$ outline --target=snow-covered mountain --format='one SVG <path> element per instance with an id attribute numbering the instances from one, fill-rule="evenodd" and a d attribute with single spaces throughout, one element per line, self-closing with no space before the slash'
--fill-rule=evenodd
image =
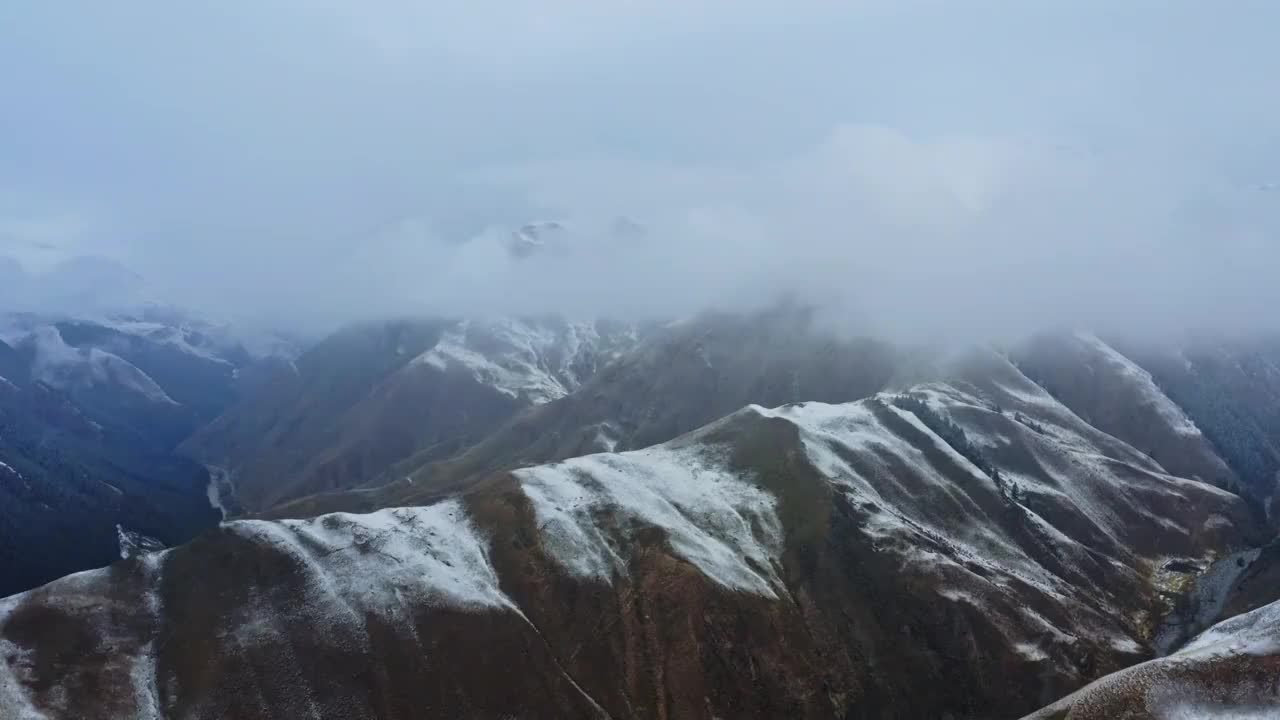
<path id="1" fill-rule="evenodd" d="M 477 382 L 518 400 L 536 405 L 567 396 L 592 377 L 600 367 L 616 359 L 638 341 L 637 329 L 633 325 L 603 321 L 569 321 L 555 317 L 541 318 L 500 318 L 476 321 L 463 320 L 446 329 L 433 347 L 414 360 L 443 372 L 455 370 L 467 373 Z"/>
<path id="2" fill-rule="evenodd" d="M 0 339 L 22 356 L 24 366 L 11 381 L 38 382 L 64 392 L 83 405 L 107 417 L 120 419 L 146 436 L 163 425 L 164 444 L 173 445 L 224 411 L 238 397 L 242 373 L 255 373 L 260 366 L 289 361 L 287 341 L 263 348 L 267 355 L 255 355 L 225 329 L 171 309 L 150 308 L 133 314 L 85 315 L 19 313 L 0 315 Z"/>
<path id="3" fill-rule="evenodd" d="M 164 302 L 139 275 L 111 259 L 76 256 L 40 275 L 31 275 L 14 266 L 21 283 L 0 296 L 0 339 L 23 356 L 26 367 L 17 380 L 39 382 L 70 394 L 73 398 L 110 416 L 122 416 L 146 437 L 151 431 L 136 426 L 151 422 L 175 425 L 163 434 L 170 446 L 222 413 L 235 398 L 242 371 L 253 373 L 258 365 L 289 361 L 298 351 L 295 340 L 267 330 L 236 328 Z"/>
<path id="4" fill-rule="evenodd" d="M 553 714 L 559 717 L 987 717 L 1020 714 L 1153 654 L 1153 639 L 1190 569 L 1251 546 L 1263 532 L 1242 498 L 1212 484 L 1177 476 L 1150 454 L 1092 424 L 1000 355 L 980 351 L 946 363 L 933 379 L 845 403 L 801 402 L 770 408 L 753 404 L 659 445 L 488 474 L 457 496 L 427 492 L 412 506 L 294 520 L 234 521 L 187 545 L 53 583 L 0 605 L 0 706 L 11 713 L 226 716 L 344 715 L 397 718 Z M 80 644 L 71 659 L 50 665 L 61 646 L 40 630 L 53 616 Z M 1183 417 L 1158 411 L 1144 417 L 1167 433 L 1189 433 Z M 590 384 L 528 412 L 568 403 L 609 375 L 597 372 Z M 1123 372 L 1125 393 L 1147 386 L 1139 373 Z M 390 346 L 411 350 L 403 331 Z M 1089 350 L 1116 359 L 1089 339 Z"/>
<path id="5" fill-rule="evenodd" d="M 192 542 L 157 552 L 129 539 L 149 536 L 173 546 L 136 514 L 110 524 L 109 550 L 131 558 L 0 602 L 0 715 L 468 717 L 1013 717 L 1034 711 L 1099 679 L 1177 649 L 1207 626 L 1276 602 L 1280 563 L 1267 476 L 1280 425 L 1267 400 L 1280 394 L 1280 347 L 1262 338 L 1147 345 L 1081 332 L 1047 332 L 1006 348 L 920 348 L 835 336 L 802 307 L 786 304 L 753 314 L 712 313 L 653 327 L 541 317 L 400 320 L 346 327 L 290 361 L 273 364 L 229 409 L 179 446 L 211 469 L 218 483 L 200 488 L 207 511 L 233 517 Z M 188 403 L 132 355 L 91 343 L 151 375 L 180 408 Z M 8 462 L 0 488 L 21 486 L 29 467 Z M 0 359 L 0 373 L 34 355 L 35 345 Z M 79 354 L 74 332 L 59 324 L 63 343 Z M 1132 687 L 1122 674 L 1099 697 Z M 1068 700 L 1070 712 L 1084 713 L 1092 701 Z"/>

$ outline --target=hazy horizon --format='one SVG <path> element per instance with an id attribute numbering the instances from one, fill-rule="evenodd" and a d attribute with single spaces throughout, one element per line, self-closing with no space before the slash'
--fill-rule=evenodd
<path id="1" fill-rule="evenodd" d="M 867 332 L 999 334 L 1058 324 L 1174 330 L 1192 327 L 1276 329 L 1280 161 L 1279 98 L 1266 90 L 1280 54 L 1269 36 L 1280 10 L 1270 3 L 1060 2 L 654 3 L 307 3 L 279 0 L 188 8 L 147 1 L 120 8 L 80 2 L 72 13 L 41 5 L 0 9 L 0 83 L 6 107 L 0 134 L 0 250 L 37 273 L 73 256 L 109 256 L 140 272 L 167 299 L 207 311 L 309 327 L 386 314 L 537 312 L 677 316 L 709 307 L 753 307 L 787 293 L 827 305 Z M 545 252 L 519 260 L 502 250 L 507 232 L 536 219 L 566 224 Z"/>

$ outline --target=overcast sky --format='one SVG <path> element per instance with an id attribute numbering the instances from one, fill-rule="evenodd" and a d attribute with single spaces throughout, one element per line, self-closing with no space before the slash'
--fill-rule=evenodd
<path id="1" fill-rule="evenodd" d="M 72 253 L 120 257 L 179 301 L 215 311 L 324 323 L 389 312 L 507 312 L 532 309 L 669 314 L 755 300 L 789 289 L 836 302 L 867 323 L 931 330 L 963 324 L 983 330 L 1070 321 L 1186 324 L 1271 322 L 1280 294 L 1272 277 L 1280 262 L 1280 95 L 1275 89 L 1280 63 L 1280 3 L 1256 2 L 971 2 L 568 1 L 250 0 L 186 3 L 12 2 L 0 4 L 0 249 L 37 271 Z M 569 221 L 565 250 L 519 264 L 492 248 L 501 231 L 535 218 Z M 645 225 L 645 237 L 621 241 L 608 231 L 619 215 Z"/>

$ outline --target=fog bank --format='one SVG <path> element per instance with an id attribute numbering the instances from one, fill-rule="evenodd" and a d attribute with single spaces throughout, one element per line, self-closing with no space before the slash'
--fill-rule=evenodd
<path id="1" fill-rule="evenodd" d="M 662 317 L 769 303 L 783 293 L 822 303 L 853 329 L 920 336 L 1015 333 L 1054 323 L 1161 332 L 1189 327 L 1274 328 L 1280 164 L 1279 96 L 1268 91 L 1280 54 L 1269 36 L 1280 11 L 1271 3 L 1091 2 L 629 3 L 303 3 L 275 0 L 193 8 L 146 2 L 124 8 L 85 3 L 70 11 L 37 6 L 0 10 L 0 80 L 6 108 L 0 140 L 0 251 L 37 275 L 76 255 L 110 256 L 139 272 L 157 295 L 206 311 L 312 328 L 386 314 L 557 312 Z M 535 221 L 553 221 L 524 238 L 511 233 Z"/>

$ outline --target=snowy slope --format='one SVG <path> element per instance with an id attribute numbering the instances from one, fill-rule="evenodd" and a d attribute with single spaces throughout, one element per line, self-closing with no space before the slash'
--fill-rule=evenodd
<path id="1" fill-rule="evenodd" d="M 602 451 L 633 450 L 664 442 L 754 403 L 774 405 L 805 399 L 844 402 L 864 398 L 886 386 L 897 352 L 885 342 L 836 339 L 824 328 L 816 327 L 810 312 L 788 306 L 750 314 L 706 313 L 683 322 L 646 330 L 638 342 L 611 363 L 597 363 L 598 371 L 573 392 L 557 400 L 527 409 L 465 452 L 453 457 L 414 458 L 402 464 L 400 474 L 412 476 L 416 488 L 447 486 L 472 480 L 497 470 L 532 465 Z M 412 499 L 398 496 L 388 498 L 388 505 Z"/>
<path id="2" fill-rule="evenodd" d="M 420 356 L 416 362 L 444 371 L 458 369 L 468 374 L 478 382 L 509 396 L 535 404 L 541 404 L 570 394 L 603 365 L 615 359 L 637 341 L 636 329 L 630 326 L 588 321 L 566 321 L 555 318 L 500 318 L 491 320 L 461 321 L 444 333 L 435 347 Z"/>
<path id="3" fill-rule="evenodd" d="M 66 344 L 57 326 L 41 326 L 34 331 L 29 340 L 34 350 L 32 378 L 54 387 L 67 390 L 103 386 L 123 389 L 155 403 L 178 405 L 149 375 L 119 356 L 96 347 L 74 348 Z"/>
<path id="4" fill-rule="evenodd" d="M 482 703 L 495 715 L 559 706 L 564 717 L 648 716 L 657 697 L 676 716 L 841 716 L 862 705 L 884 707 L 897 716 L 936 717 L 946 712 L 1033 709 L 1044 693 L 1059 695 L 1145 656 L 1160 605 L 1152 572 L 1169 554 L 1200 560 L 1237 549 L 1249 518 L 1240 499 L 1207 485 L 1170 476 L 1143 453 L 1089 426 L 998 357 L 983 357 L 949 379 L 846 404 L 800 403 L 769 409 L 754 405 L 666 443 L 638 451 L 593 455 L 494 476 L 462 497 L 363 515 L 339 513 L 308 520 L 230 522 L 200 541 L 107 570 L 67 579 L 6 602 L 0 624 L 0 703 L 56 715 L 73 714 L 94 696 L 76 679 L 102 673 L 124 713 L 146 711 L 150 686 L 160 687 L 166 714 L 196 718 L 234 715 L 378 715 L 387 697 L 414 697 L 435 716 L 463 716 Z M 53 617 L 96 640 L 54 677 L 38 656 L 49 649 L 41 618 Z M 102 613 L 94 597 L 156 597 L 155 610 Z M 373 675 L 340 676 L 337 667 L 372 668 Z M 946 678 L 924 689 L 911 679 Z"/>
<path id="5" fill-rule="evenodd" d="M 1017 349 L 1013 355 L 1020 368 L 1090 424 L 1133 445 L 1155 459 L 1171 472 L 1186 477 L 1194 477 L 1221 487 L 1236 488 L 1240 481 L 1184 410 L 1167 395 L 1149 372 L 1093 334 L 1078 331 L 1073 333 L 1047 333 L 1036 336 Z"/>
<path id="6" fill-rule="evenodd" d="M 69 576 L 58 581 L 56 597 L 50 597 L 46 611 L 51 618 L 74 617 L 94 629 L 93 635 L 81 638 L 75 652 L 82 661 L 94 662 L 97 675 L 112 692 L 99 695 L 91 711 L 97 717 L 159 718 L 161 695 L 156 683 L 154 636 L 159 619 L 159 591 L 164 553 L 145 554 L 130 565 L 128 572 L 142 591 L 140 595 L 121 596 L 106 592 L 111 576 L 104 571 L 89 571 Z M 0 674 L 0 717 L 22 720 L 47 720 L 71 716 L 89 717 L 65 705 L 66 689 L 38 694 L 31 692 L 29 684 L 38 676 L 40 664 L 48 661 L 41 651 L 22 647 L 9 636 L 0 637 L 0 654 L 8 659 Z M 0 627 L 13 623 L 15 614 L 20 613 L 25 595 L 0 600 Z"/>
<path id="7" fill-rule="evenodd" d="M 427 507 L 390 509 L 363 515 L 334 514 L 303 521 L 242 521 L 229 524 L 228 531 L 299 557 L 314 581 L 317 593 L 340 593 L 346 605 L 360 612 L 392 612 L 407 603 L 458 608 L 512 608 L 512 603 L 499 588 L 497 575 L 489 561 L 487 540 L 477 532 L 461 502 L 451 500 Z"/>
<path id="8" fill-rule="evenodd" d="M 417 507 L 377 508 L 378 493 L 363 492 L 349 510 L 312 519 L 231 521 L 193 543 L 52 584 L 0 604 L 0 711 L 92 716 L 105 694 L 118 717 L 160 710 L 167 717 L 317 716 L 362 717 L 858 717 L 995 717 L 1027 712 L 1153 654 L 1152 640 L 1168 607 L 1160 572 L 1174 561 L 1193 568 L 1244 549 L 1256 525 L 1241 498 L 1209 484 L 1171 474 L 1157 457 L 1097 427 L 997 354 L 982 351 L 956 359 L 931 381 L 851 402 L 747 406 L 673 439 L 635 451 L 600 453 L 483 476 L 450 496 L 428 489 Z M 473 375 L 483 365 L 455 351 L 424 360 L 439 345 L 436 328 L 365 329 L 334 348 L 363 354 L 373 340 L 381 349 L 361 383 L 345 384 L 349 366 L 304 356 L 298 376 L 326 377 L 330 388 L 359 399 L 405 371 L 463 380 L 504 398 L 498 375 Z M 684 369 L 757 363 L 729 350 L 742 336 L 715 337 L 695 324 L 678 344 Z M 1189 645 L 1184 665 L 1264 645 L 1252 633 L 1263 624 L 1248 624 Z M 615 364 L 576 392 L 530 409 L 535 416 L 569 407 L 587 391 L 609 402 L 603 382 L 630 383 L 634 376 Z M 512 372 L 483 340 L 469 325 L 455 343 Z M 523 367 L 519 382 L 503 386 L 528 398 L 533 374 Z M 755 388 L 761 375 L 732 373 L 719 378 Z M 1140 387 L 1123 364 L 1111 357 L 1105 367 Z M 562 382 L 544 356 L 530 366 Z M 501 348 L 531 348 L 495 331 Z M 149 599 L 125 611 L 119 598 Z"/>
<path id="9" fill-rule="evenodd" d="M 1280 669 L 1280 601 L 1223 622 L 1207 630 L 1175 654 L 1122 670 L 1106 677 L 1030 716 L 1027 720 L 1108 720 L 1119 717 L 1173 720 L 1208 718 L 1230 718 L 1244 720 L 1259 720 L 1280 716 L 1280 688 L 1275 681 Z"/>
<path id="10" fill-rule="evenodd" d="M 510 663 L 518 656 L 524 671 L 542 674 L 532 693 L 559 691 L 569 715 L 580 717 L 592 704 L 564 676 L 544 677 L 555 667 L 535 645 L 541 640 L 499 586 L 486 539 L 457 500 L 426 507 L 388 510 L 366 515 L 335 514 L 306 521 L 274 522 L 242 521 L 225 524 L 212 537 L 189 546 L 144 555 L 106 570 L 85 572 L 0 603 L 0 717 L 42 719 L 58 717 L 372 717 L 373 709 L 360 711 L 359 694 L 391 678 L 411 692 L 415 716 L 443 701 L 443 694 L 425 704 L 421 691 L 438 692 L 430 666 L 469 668 L 476 665 L 448 641 L 449 631 L 423 619 L 431 613 L 445 613 L 470 640 L 502 649 Z M 50 684 L 43 622 L 56 618 L 76 640 L 75 652 L 60 664 L 59 679 Z M 196 657 L 166 640 L 193 631 L 201 636 Z M 217 692 L 192 695 L 190 681 L 201 675 L 218 678 Z M 228 586 L 229 576 L 244 572 L 266 574 L 244 587 Z M 341 665 L 349 681 L 334 681 L 323 674 Z M 407 651 L 416 664 L 407 675 L 397 668 Z M 484 708 L 487 700 L 476 695 L 465 707 Z M 547 698 L 539 707 L 556 708 L 556 698 Z M 379 704 L 378 716 L 388 717 L 388 704 Z M 518 651 L 500 638 L 516 637 Z M 475 617 L 482 624 L 469 627 L 467 617 Z"/>
<path id="11" fill-rule="evenodd" d="M 654 527 L 663 529 L 673 552 L 699 568 L 709 578 L 725 587 L 775 598 L 783 586 L 777 575 L 783 536 L 775 508 L 775 498 L 726 469 L 725 451 L 703 446 L 659 447 L 615 455 L 595 455 L 515 472 L 533 505 L 545 546 L 552 557 L 576 577 L 610 582 L 615 574 L 626 575 L 630 528 Z M 614 521 L 611 529 L 599 527 L 595 519 L 606 512 Z"/>
<path id="12" fill-rule="evenodd" d="M 431 507 L 391 510 L 364 516 L 333 515 L 312 520 L 281 523 L 246 521 L 229 524 L 222 530 L 254 548 L 287 557 L 298 569 L 295 611 L 312 616 L 319 631 L 368 642 L 363 623 L 366 612 L 391 616 L 414 604 L 460 608 L 512 609 L 510 600 L 502 593 L 487 555 L 487 547 L 457 502 L 446 502 Z M 108 652 L 113 656 L 99 671 L 122 686 L 104 700 L 117 716 L 155 717 L 159 711 L 153 637 L 161 617 L 160 577 L 172 559 L 172 551 L 144 554 L 126 570 L 144 591 L 141 598 L 118 598 L 104 604 L 91 598 L 108 591 L 113 573 L 94 570 L 65 578 L 33 595 L 48 598 L 47 612 L 71 614 L 101 631 L 80 651 L 89 659 Z M 75 712 L 60 693 L 41 693 L 22 688 L 38 673 L 32 653 L 16 651 L 8 641 L 0 640 L 7 661 L 0 668 L 0 718 L 70 717 Z M 232 640 L 240 649 L 269 648 L 283 639 L 269 617 L 254 616 L 251 604 L 244 623 L 231 628 Z M 26 599 L 20 596 L 0 602 L 0 628 L 12 620 Z M 145 638 L 122 634 L 143 627 Z M 125 620 L 122 626 L 113 625 L 112 617 Z"/>
<path id="13" fill-rule="evenodd" d="M 1205 334 L 1149 346 L 1134 344 L 1123 346 L 1124 352 L 1152 373 L 1164 392 L 1182 408 L 1211 443 L 1213 448 L 1229 465 L 1238 481 L 1235 486 L 1260 512 L 1270 517 L 1274 528 L 1280 516 L 1276 502 L 1280 497 L 1280 338 L 1275 335 L 1233 336 Z"/>

